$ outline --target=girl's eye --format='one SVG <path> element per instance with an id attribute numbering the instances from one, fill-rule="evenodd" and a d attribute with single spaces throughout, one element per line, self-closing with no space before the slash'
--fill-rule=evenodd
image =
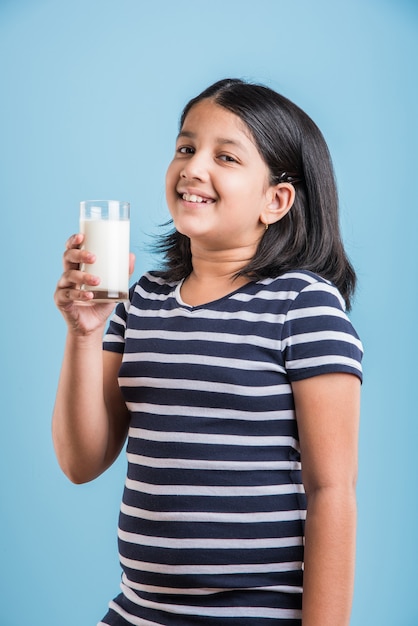
<path id="1" fill-rule="evenodd" d="M 192 154 L 194 153 L 194 149 L 192 147 L 188 146 L 180 146 L 177 148 L 177 152 L 181 154 Z"/>
<path id="2" fill-rule="evenodd" d="M 233 157 L 232 156 L 225 154 L 223 154 L 219 156 L 219 159 L 229 163 L 235 163 L 238 161 Z"/>

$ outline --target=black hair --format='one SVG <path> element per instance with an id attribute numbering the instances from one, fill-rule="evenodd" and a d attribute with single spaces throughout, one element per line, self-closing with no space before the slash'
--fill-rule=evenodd
<path id="1" fill-rule="evenodd" d="M 288 99 L 266 86 L 247 82 L 237 79 L 224 79 L 213 84 L 186 104 L 180 119 L 180 130 L 191 107 L 208 98 L 238 116 L 245 124 L 270 172 L 270 183 L 291 182 L 296 191 L 294 204 L 287 214 L 277 222 L 270 225 L 263 235 L 253 258 L 238 274 L 255 279 L 278 276 L 288 270 L 303 269 L 314 272 L 334 283 L 343 297 L 349 310 L 356 283 L 355 272 L 344 250 L 339 225 L 338 196 L 332 162 L 326 142 L 319 128 L 305 112 Z M 192 272 L 192 264 L 189 238 L 175 230 L 162 236 L 156 248 L 165 255 L 165 266 L 160 275 L 172 280 L 181 280 Z"/>

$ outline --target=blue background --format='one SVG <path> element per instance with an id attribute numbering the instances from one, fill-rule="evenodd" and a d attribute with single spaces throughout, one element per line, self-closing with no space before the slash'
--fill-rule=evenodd
<path id="1" fill-rule="evenodd" d="M 53 292 L 61 270 L 61 257 L 66 238 L 78 229 L 78 201 L 100 197 L 130 200 L 132 209 L 132 249 L 137 253 L 137 275 L 154 264 L 147 247 L 167 217 L 164 196 L 164 174 L 173 151 L 179 113 L 184 103 L 213 81 L 226 76 L 243 77 L 269 84 L 304 108 L 321 127 L 333 155 L 341 199 L 341 221 L 347 250 L 358 272 L 359 287 L 352 317 L 366 348 L 360 450 L 358 558 L 352 626 L 417 626 L 418 618 L 416 560 L 418 556 L 416 356 L 417 348 L 417 294 L 418 4 L 413 0 L 174 0 L 0 0 L 0 65 L 1 355 L 0 526 L 0 626 L 93 626 L 104 615 L 108 601 L 117 594 L 120 576 L 116 543 L 116 526 L 125 468 L 124 454 L 106 474 L 90 484 L 74 487 L 62 474 L 55 459 L 50 434 L 50 422 L 65 337 L 65 325 L 53 303 Z"/>

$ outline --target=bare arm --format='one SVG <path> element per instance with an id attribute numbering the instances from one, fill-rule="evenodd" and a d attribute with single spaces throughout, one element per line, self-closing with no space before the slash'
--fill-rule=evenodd
<path id="1" fill-rule="evenodd" d="M 103 472 L 112 463 L 119 453 L 127 434 L 128 422 L 128 412 L 120 392 L 117 380 L 118 372 L 121 362 L 121 354 L 102 351 L 102 338 L 107 319 L 113 309 L 113 304 L 98 304 L 80 305 L 78 298 L 91 299 L 91 293 L 79 291 L 81 284 L 98 284 L 95 277 L 79 270 L 79 264 L 87 259 L 88 253 L 79 249 L 83 235 L 76 235 L 69 240 L 64 257 L 64 272 L 57 286 L 55 294 L 55 302 L 67 322 L 68 330 L 63 361 L 52 419 L 52 435 L 58 461 L 65 474 L 74 482 L 79 483 L 91 480 Z"/>
<path id="2" fill-rule="evenodd" d="M 118 455 L 126 437 L 128 425 L 128 413 L 117 385 L 117 375 L 121 360 L 121 355 L 102 351 L 101 343 L 102 333 L 101 335 L 81 339 L 68 334 L 53 416 L 52 425 L 53 442 L 58 460 L 63 471 L 73 482 L 80 483 L 94 479 L 109 467 Z"/>
<path id="3" fill-rule="evenodd" d="M 294 383 L 293 387 L 300 440 L 303 480 L 307 497 L 307 514 L 305 536 L 304 585 L 302 619 L 303 626 L 349 626 L 354 580 L 356 515 L 357 445 L 359 420 L 360 382 L 354 375 L 337 373 L 318 376 Z"/>

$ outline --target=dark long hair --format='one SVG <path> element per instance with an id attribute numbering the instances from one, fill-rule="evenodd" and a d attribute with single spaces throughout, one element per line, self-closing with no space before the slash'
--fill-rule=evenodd
<path id="1" fill-rule="evenodd" d="M 190 109 L 204 99 L 209 99 L 235 114 L 246 124 L 261 155 L 270 170 L 270 183 L 291 182 L 296 190 L 294 205 L 285 216 L 266 230 L 252 259 L 238 274 L 255 279 L 278 276 L 286 271 L 298 269 L 310 270 L 333 282 L 341 293 L 349 310 L 356 283 L 355 272 L 346 255 L 342 241 L 339 224 L 338 196 L 331 158 L 324 138 L 320 130 L 307 114 L 291 101 L 266 86 L 248 83 L 238 79 L 224 79 L 207 88 L 185 106 L 180 119 L 180 130 Z M 192 263 L 189 238 L 175 230 L 163 236 L 157 245 L 157 249 L 165 255 L 165 266 L 160 275 L 172 280 L 180 280 L 192 272 Z"/>

